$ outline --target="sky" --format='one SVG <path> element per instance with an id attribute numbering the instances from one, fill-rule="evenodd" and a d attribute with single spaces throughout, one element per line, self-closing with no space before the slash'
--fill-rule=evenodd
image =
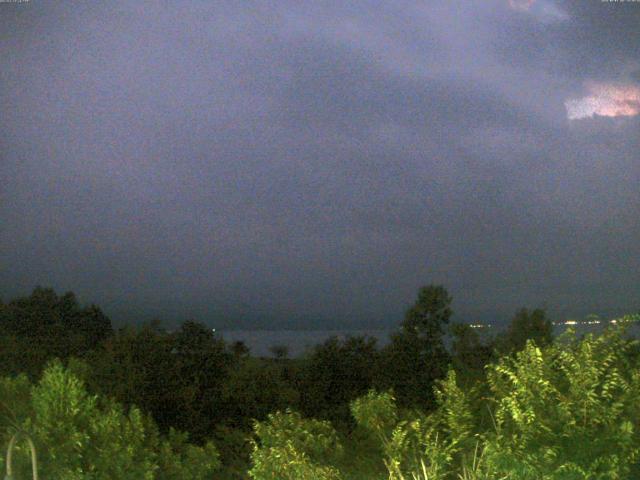
<path id="1" fill-rule="evenodd" d="M 0 4 L 0 295 L 4 301 L 29 293 L 36 284 L 76 293 L 82 302 L 99 304 L 117 325 L 158 318 L 169 323 L 192 319 L 225 329 L 310 328 L 375 328 L 397 326 L 422 285 L 443 283 L 453 297 L 454 320 L 506 321 L 519 307 L 545 307 L 554 320 L 596 313 L 609 316 L 640 311 L 640 3 L 591 0 L 451 0 L 233 2 L 229 1 L 65 2 L 31 0 Z"/>

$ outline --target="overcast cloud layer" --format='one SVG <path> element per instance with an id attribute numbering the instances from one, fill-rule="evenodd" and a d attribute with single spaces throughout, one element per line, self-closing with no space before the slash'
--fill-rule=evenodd
<path id="1" fill-rule="evenodd" d="M 228 328 L 390 326 L 398 322 L 423 283 L 443 283 L 451 291 L 458 319 L 504 319 L 520 306 L 546 306 L 555 318 L 593 313 L 611 315 L 640 310 L 640 4 L 593 1 L 537 0 L 257 2 L 244 9 L 241 2 L 49 2 L 33 0 L 27 3 L 0 3 L 0 294 L 5 301 L 39 284 L 76 292 L 82 301 L 99 303 L 117 323 L 158 317 L 171 321 L 193 318 Z"/>

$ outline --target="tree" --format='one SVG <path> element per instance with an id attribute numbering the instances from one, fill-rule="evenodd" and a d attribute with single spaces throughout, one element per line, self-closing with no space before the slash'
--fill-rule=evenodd
<path id="1" fill-rule="evenodd" d="M 440 285 L 429 285 L 420 289 L 416 303 L 408 310 L 402 323 L 403 332 L 417 335 L 428 342 L 441 338 L 444 334 L 445 325 L 449 323 L 450 318 L 453 312 L 450 307 L 452 299 L 445 288 Z"/>
<path id="2" fill-rule="evenodd" d="M 545 311 L 541 309 L 536 309 L 530 312 L 526 308 L 522 308 L 515 315 L 505 333 L 499 336 L 497 340 L 497 348 L 500 354 L 504 354 L 513 353 L 521 350 L 525 347 L 527 340 L 532 340 L 540 347 L 551 344 L 553 337 L 553 327 L 551 321 L 547 319 Z"/>
<path id="3" fill-rule="evenodd" d="M 493 354 L 493 346 L 492 342 L 483 342 L 478 334 L 469 324 L 451 324 L 450 333 L 452 337 L 451 350 L 452 365 L 458 375 L 459 379 L 464 383 L 472 384 L 481 380 L 484 376 L 484 367 L 491 361 Z"/>
<path id="4" fill-rule="evenodd" d="M 74 293 L 68 292 L 59 297 L 52 288 L 36 287 L 28 297 L 17 298 L 2 307 L 0 317 L 0 332 L 11 341 L 17 341 L 20 345 L 18 354 L 22 369 L 33 378 L 37 378 L 48 359 L 55 357 L 65 359 L 72 355 L 81 356 L 94 349 L 113 333 L 109 318 L 95 305 L 81 308 Z M 5 368 L 4 373 L 11 373 Z"/>
<path id="5" fill-rule="evenodd" d="M 379 352 L 376 346 L 376 339 L 369 337 L 351 337 L 341 340 L 336 337 L 331 337 L 322 344 L 316 346 L 309 357 L 304 361 L 300 374 L 301 410 L 307 415 L 342 422 L 350 422 L 349 402 L 362 395 L 374 386 L 379 360 Z"/>
<path id="6" fill-rule="evenodd" d="M 86 341 L 89 347 L 93 348 L 98 344 L 113 335 L 113 331 L 110 319 L 106 316 L 98 306 L 91 304 L 90 306 L 82 310 L 77 327 L 79 331 L 85 335 Z"/>
<path id="7" fill-rule="evenodd" d="M 402 323 L 400 332 L 392 336 L 391 342 L 384 351 L 384 370 L 386 377 L 383 383 L 383 388 L 393 388 L 401 404 L 431 408 L 434 399 L 432 389 L 435 380 L 443 378 L 450 360 L 443 341 L 444 332 L 452 314 L 450 306 L 452 300 L 445 288 L 438 285 L 430 285 L 420 289 L 416 303 L 408 310 Z"/>
<path id="8" fill-rule="evenodd" d="M 254 420 L 264 420 L 269 413 L 298 405 L 298 393 L 293 384 L 284 379 L 282 362 L 277 362 L 251 357 L 246 357 L 236 364 L 230 371 L 224 383 L 222 396 L 225 404 L 225 417 L 224 421 L 227 425 L 246 430 L 250 429 Z"/>
<path id="9" fill-rule="evenodd" d="M 147 413 L 151 414 L 163 433 L 167 432 L 171 426 L 176 426 L 177 411 L 182 400 L 181 379 L 175 356 L 172 352 L 171 337 L 149 324 L 145 324 L 138 328 L 128 327 L 120 329 L 115 335 L 106 341 L 101 349 L 93 353 L 88 359 L 92 369 L 89 385 L 92 391 L 111 396 L 126 406 L 137 405 Z"/>
<path id="10" fill-rule="evenodd" d="M 223 385 L 235 360 L 223 341 L 217 338 L 209 328 L 196 322 L 186 321 L 174 334 L 168 334 L 150 325 L 145 325 L 138 329 L 129 328 L 123 329 L 105 343 L 104 348 L 91 357 L 94 373 L 91 384 L 96 390 L 113 396 L 126 405 L 136 404 L 146 412 L 150 412 L 164 434 L 172 427 L 188 432 L 195 441 L 202 442 L 213 431 L 214 425 L 224 417 Z"/>
<path id="11" fill-rule="evenodd" d="M 211 434 L 215 424 L 224 419 L 224 404 L 223 397 L 224 385 L 228 380 L 229 374 L 236 360 L 228 350 L 224 341 L 216 337 L 211 329 L 200 323 L 193 321 L 188 321 L 183 323 L 180 329 L 172 335 L 174 366 L 178 380 L 178 403 L 174 405 L 176 416 L 172 426 L 189 432 L 195 440 L 201 441 Z"/>
<path id="12" fill-rule="evenodd" d="M 234 356 L 239 359 L 247 356 L 250 354 L 250 350 L 244 341 L 240 340 L 232 342 L 230 349 Z"/>

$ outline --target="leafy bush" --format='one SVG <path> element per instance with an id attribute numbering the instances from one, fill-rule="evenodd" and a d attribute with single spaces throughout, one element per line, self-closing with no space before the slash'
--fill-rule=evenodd
<path id="1" fill-rule="evenodd" d="M 575 332 L 569 331 L 550 347 L 541 349 L 531 342 L 514 358 L 505 357 L 489 368 L 488 376 L 495 410 L 496 432 L 487 436 L 486 459 L 503 473 L 517 472 L 520 479 L 557 479 L 590 478 L 607 479 L 628 478 L 632 469 L 636 468 L 640 452 L 640 438 L 638 431 L 640 412 L 637 400 L 640 396 L 640 370 L 630 354 L 637 343 L 624 338 L 624 328 L 612 328 L 599 336 L 589 335 L 582 340 L 576 338 Z"/>
<path id="2" fill-rule="evenodd" d="M 115 401 L 88 394 L 82 381 L 58 361 L 54 361 L 45 370 L 38 384 L 32 387 L 24 376 L 3 379 L 0 383 L 0 401 L 12 418 L 5 424 L 4 445 L 17 428 L 28 432 L 35 442 L 38 452 L 40 473 L 43 478 L 95 480 L 121 478 L 151 479 L 209 478 L 219 465 L 217 453 L 212 444 L 199 447 L 187 444 L 186 435 L 173 432 L 165 439 L 160 437 L 154 422 L 134 407 L 127 412 Z M 30 469 L 30 460 L 23 448 L 18 448 L 15 460 L 17 473 L 25 479 Z"/>
<path id="3" fill-rule="evenodd" d="M 304 480 L 308 479 L 331 480 L 343 478 L 334 465 L 339 462 L 342 454 L 342 446 L 334 429 L 329 422 L 303 418 L 299 413 L 289 410 L 268 415 L 267 421 L 255 422 L 254 429 L 257 438 L 254 442 L 252 457 L 253 466 L 249 473 L 251 477 L 257 480 Z"/>
<path id="4" fill-rule="evenodd" d="M 439 382 L 435 390 L 438 407 L 436 411 L 427 417 L 417 412 L 398 412 L 394 396 L 389 392 L 383 393 L 372 392 L 352 403 L 352 412 L 358 424 L 372 432 L 380 441 L 385 457 L 384 462 L 388 470 L 390 479 L 417 478 L 439 478 L 448 473 L 456 463 L 460 463 L 459 458 L 469 444 L 472 436 L 473 424 L 466 395 L 457 386 L 455 373 L 451 370 L 446 379 Z"/>

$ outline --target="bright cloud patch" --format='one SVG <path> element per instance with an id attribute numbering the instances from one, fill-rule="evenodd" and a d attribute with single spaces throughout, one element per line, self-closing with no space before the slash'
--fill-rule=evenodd
<path id="1" fill-rule="evenodd" d="M 568 118 L 571 120 L 590 118 L 596 115 L 608 117 L 633 116 L 640 114 L 640 86 L 632 84 L 606 83 L 594 82 L 586 82 L 584 87 L 588 90 L 588 95 L 582 98 L 569 100 L 565 102 Z"/>

